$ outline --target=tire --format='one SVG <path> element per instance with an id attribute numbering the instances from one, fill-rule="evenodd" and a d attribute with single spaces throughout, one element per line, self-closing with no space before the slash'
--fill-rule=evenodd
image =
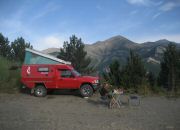
<path id="1" fill-rule="evenodd" d="M 85 85 L 82 85 L 80 89 L 80 93 L 82 97 L 91 97 L 92 96 L 94 91 L 93 90 L 92 86 L 88 84 L 83 84 Z"/>
<path id="2" fill-rule="evenodd" d="M 34 91 L 34 95 L 37 97 L 45 97 L 47 94 L 47 90 L 43 85 L 39 85 L 35 87 Z"/>

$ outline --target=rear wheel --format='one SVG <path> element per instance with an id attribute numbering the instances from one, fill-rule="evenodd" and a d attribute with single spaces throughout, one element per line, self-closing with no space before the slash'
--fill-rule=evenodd
<path id="1" fill-rule="evenodd" d="M 43 85 L 39 85 L 35 87 L 34 91 L 34 95 L 38 97 L 43 97 L 47 95 L 47 90 Z"/>
<path id="2" fill-rule="evenodd" d="M 82 97 L 91 97 L 93 94 L 93 90 L 92 86 L 88 84 L 83 84 L 85 85 L 82 85 L 80 89 L 80 93 Z"/>

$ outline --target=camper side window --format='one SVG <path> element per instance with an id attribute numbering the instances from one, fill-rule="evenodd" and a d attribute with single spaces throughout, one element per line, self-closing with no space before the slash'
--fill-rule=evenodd
<path id="1" fill-rule="evenodd" d="M 38 70 L 38 72 L 49 72 L 49 68 L 47 67 L 39 67 Z"/>

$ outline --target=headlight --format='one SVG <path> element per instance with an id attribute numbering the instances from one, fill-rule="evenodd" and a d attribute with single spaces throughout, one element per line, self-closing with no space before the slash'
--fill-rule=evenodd
<path id="1" fill-rule="evenodd" d="M 99 82 L 99 80 L 94 80 L 94 83 L 98 84 Z"/>

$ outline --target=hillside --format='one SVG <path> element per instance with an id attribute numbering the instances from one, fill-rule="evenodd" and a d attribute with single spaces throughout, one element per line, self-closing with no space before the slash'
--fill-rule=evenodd
<path id="1" fill-rule="evenodd" d="M 88 56 L 89 56 L 93 59 L 92 64 L 93 65 L 95 65 L 98 69 L 102 71 L 112 60 L 116 59 L 120 61 L 121 65 L 124 65 L 126 62 L 129 52 L 130 49 L 133 50 L 139 54 L 142 58 L 145 64 L 145 67 L 150 71 L 156 72 L 156 74 L 159 70 L 160 61 L 162 58 L 163 51 L 164 51 L 166 46 L 171 42 L 165 39 L 154 42 L 147 42 L 140 44 L 134 42 L 129 40 L 128 39 L 121 36 L 116 36 L 114 37 L 113 37 L 104 41 L 100 41 L 90 45 L 86 45 L 85 49 L 87 52 Z"/>
<path id="2" fill-rule="evenodd" d="M 86 44 L 85 47 L 86 52 L 87 50 L 87 55 L 91 57 L 92 58 L 92 62 L 91 65 L 96 66 L 98 70 L 102 71 L 105 68 L 115 59 L 119 60 L 121 65 L 124 65 L 126 62 L 127 58 L 129 54 L 129 49 L 133 50 L 139 54 L 142 58 L 145 64 L 145 67 L 149 70 L 157 73 L 159 70 L 160 61 L 162 58 L 163 51 L 164 51 L 166 46 L 170 43 L 170 41 L 163 39 L 164 40 L 159 40 L 155 42 L 147 42 L 139 44 L 140 43 L 136 43 L 122 36 L 118 35 L 118 36 L 113 37 L 103 41 L 99 41 L 93 44 Z M 57 54 L 59 50 L 60 49 L 54 48 L 50 48 L 43 51 L 43 52 L 51 54 Z M 176 43 L 175 44 L 180 48 L 180 45 Z"/>

